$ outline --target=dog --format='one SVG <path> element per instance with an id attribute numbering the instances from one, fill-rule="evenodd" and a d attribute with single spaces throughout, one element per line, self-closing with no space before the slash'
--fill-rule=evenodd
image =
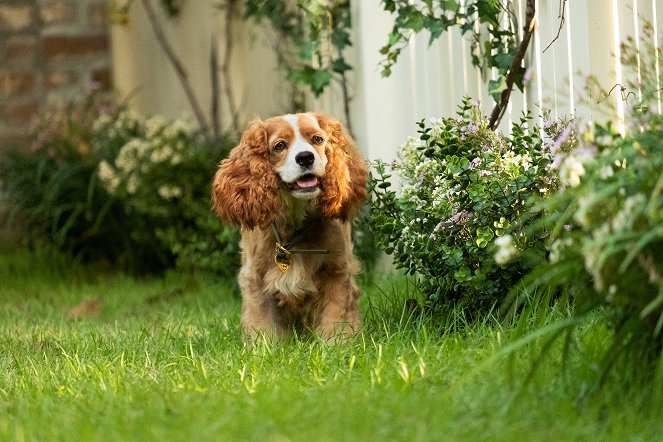
<path id="1" fill-rule="evenodd" d="M 313 332 L 326 341 L 351 336 L 361 330 L 361 320 L 357 302 L 360 294 L 355 278 L 361 266 L 353 254 L 351 238 L 351 222 L 358 214 L 366 197 L 367 167 L 351 137 L 337 119 L 322 113 L 300 113 L 274 117 L 263 121 L 255 119 L 243 134 L 240 142 L 219 165 L 212 186 L 212 203 L 221 221 L 241 227 L 241 268 L 238 278 L 242 298 L 241 327 L 248 346 L 259 336 L 285 338 L 295 333 Z"/>

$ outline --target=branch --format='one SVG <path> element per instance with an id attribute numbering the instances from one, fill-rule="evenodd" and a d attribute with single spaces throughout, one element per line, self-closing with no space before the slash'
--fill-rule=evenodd
<path id="1" fill-rule="evenodd" d="M 533 34 L 535 23 L 535 0 L 527 0 L 526 18 L 525 22 L 523 38 L 521 42 L 517 53 L 511 65 L 506 78 L 506 89 L 501 93 L 500 102 L 496 104 L 491 114 L 489 126 L 494 131 L 504 114 L 508 104 L 515 80 L 523 70 L 522 63 Z"/>
<path id="2" fill-rule="evenodd" d="M 207 128 L 207 123 L 204 115 L 194 93 L 185 70 L 182 63 L 179 59 L 170 45 L 165 35 L 154 10 L 149 0 L 142 0 L 142 2 L 158 42 L 164 51 L 175 70 L 200 127 L 204 132 Z"/>
<path id="3" fill-rule="evenodd" d="M 345 117 L 347 128 L 350 134 L 353 134 L 351 121 L 350 116 L 350 103 L 351 99 L 349 94 L 348 79 L 344 71 L 340 73 L 340 83 L 343 100 L 343 105 Z M 339 58 L 343 58 L 342 51 L 341 49 L 338 49 Z"/>
<path id="4" fill-rule="evenodd" d="M 561 32 L 566 20 L 565 17 L 565 12 L 566 0 L 560 0 L 558 19 L 560 19 L 560 21 L 556 36 L 553 39 L 546 47 L 541 53 L 544 53 L 551 47 L 553 43 L 559 39 Z"/>
<path id="5" fill-rule="evenodd" d="M 225 29 L 225 48 L 224 59 L 220 69 L 222 75 L 224 80 L 224 88 L 232 123 L 232 127 L 234 131 L 239 131 L 239 120 L 237 107 L 233 93 L 230 69 L 233 45 L 232 32 L 233 16 L 236 0 L 226 0 Z"/>
<path id="6" fill-rule="evenodd" d="M 211 96 L 211 106 L 210 110 L 211 114 L 211 122 L 213 135 L 216 140 L 220 137 L 221 130 L 220 128 L 222 124 L 219 109 L 219 99 L 220 97 L 218 71 L 219 73 L 217 42 L 216 34 L 215 36 L 213 33 L 211 41 L 210 64 Z"/>

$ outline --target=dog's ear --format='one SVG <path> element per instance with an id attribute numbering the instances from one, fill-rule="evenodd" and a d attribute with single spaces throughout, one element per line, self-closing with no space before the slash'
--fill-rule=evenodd
<path id="1" fill-rule="evenodd" d="M 223 221 L 248 229 L 252 229 L 256 227 L 266 228 L 276 217 L 280 209 L 280 200 L 278 196 L 279 183 L 276 174 L 269 162 L 269 149 L 267 143 L 267 134 L 263 123 L 259 120 L 254 120 L 243 134 L 240 144 L 231 151 L 228 158 L 221 162 L 215 176 L 212 186 L 212 202 L 217 214 Z"/>
<path id="2" fill-rule="evenodd" d="M 344 221 L 352 219 L 357 216 L 364 202 L 366 194 L 367 167 L 354 142 L 340 122 L 331 116 L 319 113 L 314 115 L 321 129 L 326 132 L 328 139 L 325 153 L 328 161 L 322 183 L 322 192 L 319 198 L 321 209 L 324 215 L 333 218 L 339 218 Z"/>

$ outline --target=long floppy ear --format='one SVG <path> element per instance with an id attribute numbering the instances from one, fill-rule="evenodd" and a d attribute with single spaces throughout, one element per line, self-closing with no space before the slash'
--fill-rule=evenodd
<path id="1" fill-rule="evenodd" d="M 261 120 L 254 120 L 243 135 L 239 145 L 230 152 L 229 157 L 221 162 L 215 176 L 212 186 L 212 202 L 218 216 L 225 222 L 249 229 L 256 227 L 266 228 L 280 210 L 280 200 L 278 196 L 278 182 L 276 174 L 269 162 L 269 149 L 267 145 L 267 135 Z"/>
<path id="2" fill-rule="evenodd" d="M 319 198 L 322 212 L 326 217 L 339 218 L 345 221 L 352 219 L 357 216 L 364 202 L 366 194 L 367 167 L 354 142 L 340 122 L 331 116 L 324 114 L 315 114 L 319 126 L 327 133 L 328 139 L 325 153 L 328 161 L 322 183 L 322 193 Z"/>

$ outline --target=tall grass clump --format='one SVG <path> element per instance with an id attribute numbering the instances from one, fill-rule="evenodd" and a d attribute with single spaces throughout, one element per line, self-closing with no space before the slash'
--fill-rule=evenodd
<path id="1" fill-rule="evenodd" d="M 634 56 L 636 49 L 632 39 L 622 45 L 622 64 L 633 73 L 633 80 L 625 79 L 624 96 L 629 111 L 623 135 L 611 125 L 595 125 L 582 134 L 579 145 L 572 151 L 558 155 L 556 162 L 561 164 L 563 187 L 537 206 L 535 214 L 541 218 L 529 231 L 549 233 L 548 250 L 542 261 L 524 281 L 524 286 L 541 287 L 571 294 L 576 304 L 575 316 L 579 318 L 596 309 L 601 309 L 603 322 L 615 332 L 612 345 L 606 349 L 601 364 L 600 386 L 612 368 L 623 375 L 638 372 L 645 378 L 655 373 L 663 382 L 663 364 L 661 349 L 663 345 L 663 117 L 658 111 L 655 100 L 658 91 L 652 84 L 651 70 L 645 68 L 657 49 L 645 44 L 639 49 L 648 55 L 640 59 Z M 641 64 L 648 74 L 635 81 Z M 607 97 L 611 91 L 601 91 L 594 94 Z M 645 32 L 651 33 L 651 26 L 645 26 Z M 658 47 L 658 57 L 663 56 L 663 51 Z"/>
<path id="2" fill-rule="evenodd" d="M 545 261 L 527 278 L 532 284 L 541 287 L 553 287 L 573 293 L 579 315 L 599 306 L 607 308 L 604 318 L 616 330 L 613 346 L 606 354 L 602 367 L 606 371 L 620 358 L 643 370 L 657 361 L 661 352 L 663 320 L 663 154 L 663 117 L 652 114 L 645 125 L 623 137 L 608 127 L 598 126 L 584 137 L 583 143 L 563 160 L 574 164 L 577 175 L 564 189 L 542 202 L 537 209 L 543 218 L 536 228 L 550 233 L 549 248 Z"/>

